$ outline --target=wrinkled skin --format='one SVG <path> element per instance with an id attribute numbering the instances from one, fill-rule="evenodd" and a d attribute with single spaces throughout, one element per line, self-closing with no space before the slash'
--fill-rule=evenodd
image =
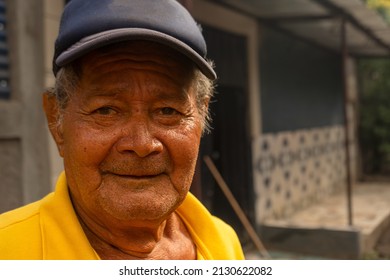
<path id="1" fill-rule="evenodd" d="M 143 42 L 133 42 L 91 52 L 79 60 L 81 80 L 62 113 L 60 125 L 54 125 L 60 113 L 55 98 L 44 95 L 44 104 L 50 128 L 64 162 L 65 170 L 72 201 L 79 218 L 90 241 L 102 258 L 194 258 L 194 246 L 189 235 L 180 219 L 174 212 L 184 199 L 189 190 L 195 168 L 202 128 L 200 114 L 196 106 L 195 95 L 192 85 L 192 69 L 190 63 L 175 52 L 159 45 Z M 176 248 L 179 244 L 183 249 Z"/>

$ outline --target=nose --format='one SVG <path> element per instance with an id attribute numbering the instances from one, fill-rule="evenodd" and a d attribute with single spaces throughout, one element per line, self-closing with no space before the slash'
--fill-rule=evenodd
<path id="1" fill-rule="evenodd" d="M 117 141 L 116 146 L 117 151 L 121 153 L 133 153 L 142 158 L 152 154 L 160 153 L 163 149 L 163 144 L 151 132 L 148 124 L 146 121 L 136 120 L 131 120 L 126 127 L 127 128 L 122 129 L 122 134 L 119 140 Z"/>

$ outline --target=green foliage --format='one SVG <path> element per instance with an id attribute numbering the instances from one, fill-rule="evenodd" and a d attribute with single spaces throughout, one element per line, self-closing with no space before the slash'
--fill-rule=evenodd
<path id="1" fill-rule="evenodd" d="M 359 73 L 361 86 L 360 128 L 359 126 L 360 140 L 363 156 L 363 166 L 366 173 L 382 173 L 390 170 L 390 79 L 390 59 L 372 59 L 370 60 L 361 60 L 359 63 Z"/>
<path id="2" fill-rule="evenodd" d="M 364 0 L 364 3 L 365 1 L 367 7 L 370 9 L 376 10 L 386 21 L 390 23 L 390 0 Z"/>

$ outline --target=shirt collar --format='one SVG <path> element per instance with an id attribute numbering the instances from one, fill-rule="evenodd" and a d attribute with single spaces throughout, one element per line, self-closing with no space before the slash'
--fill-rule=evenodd
<path id="1" fill-rule="evenodd" d="M 44 199 L 41 209 L 41 226 L 43 250 L 43 259 L 73 259 L 77 260 L 86 259 L 95 260 L 99 258 L 89 242 L 80 224 L 74 209 L 70 198 L 66 180 L 64 171 L 59 177 L 56 186 L 55 193 Z"/>

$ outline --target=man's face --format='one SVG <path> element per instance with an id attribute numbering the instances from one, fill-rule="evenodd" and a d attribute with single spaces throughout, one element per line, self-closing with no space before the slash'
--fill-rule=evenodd
<path id="1" fill-rule="evenodd" d="M 57 131 L 53 133 L 62 156 L 73 203 L 77 210 L 104 224 L 106 220 L 121 221 L 162 220 L 182 202 L 190 187 L 196 162 L 201 134 L 201 118 L 196 106 L 195 95 L 192 88 L 192 72 L 187 62 L 182 59 L 177 60 L 176 53 L 161 46 L 141 42 L 126 44 L 118 47 L 90 53 L 81 60 L 81 80 L 63 112 L 62 122 Z"/>

